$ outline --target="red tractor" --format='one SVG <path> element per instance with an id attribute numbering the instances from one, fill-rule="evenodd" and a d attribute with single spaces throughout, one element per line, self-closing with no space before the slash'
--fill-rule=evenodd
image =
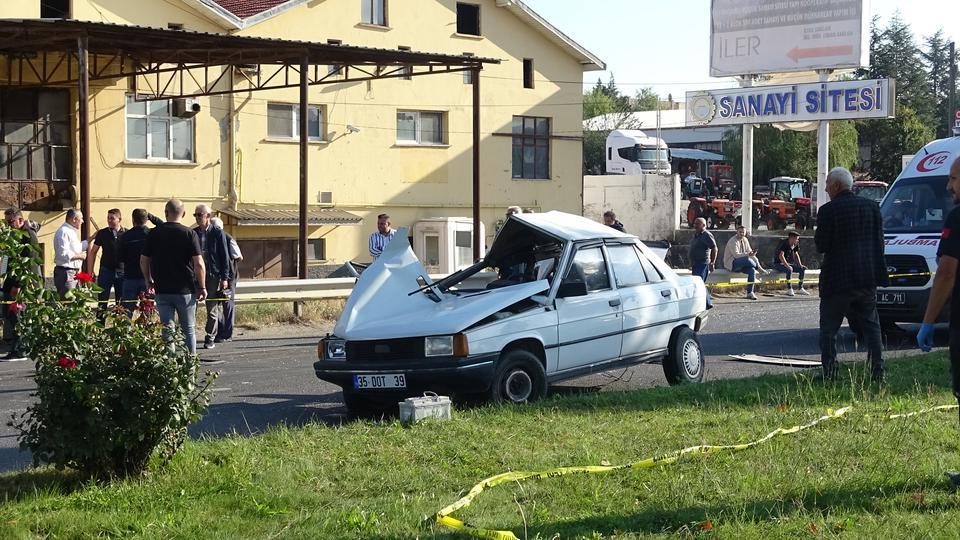
<path id="1" fill-rule="evenodd" d="M 812 229 L 814 225 L 814 220 L 812 216 L 812 200 L 810 194 L 811 184 L 805 179 L 786 177 L 776 177 L 769 181 L 770 192 L 768 197 L 753 200 L 754 217 L 760 222 L 765 222 L 768 230 L 782 230 L 792 222 L 797 230 Z"/>
<path id="2" fill-rule="evenodd" d="M 708 165 L 708 175 L 720 197 L 731 199 L 740 199 L 740 182 L 736 180 L 733 174 L 734 167 L 730 165 L 715 165 Z"/>
<path id="3" fill-rule="evenodd" d="M 693 228 L 694 221 L 701 217 L 706 220 L 708 228 L 728 229 L 734 223 L 738 224 L 741 222 L 742 202 L 738 200 L 706 197 L 691 197 L 687 211 L 687 222 L 689 227 Z"/>

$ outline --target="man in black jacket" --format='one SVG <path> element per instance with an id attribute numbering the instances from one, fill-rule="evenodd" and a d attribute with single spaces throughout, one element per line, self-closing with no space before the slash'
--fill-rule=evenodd
<path id="1" fill-rule="evenodd" d="M 150 214 L 144 209 L 137 208 L 132 213 L 133 227 L 125 232 L 118 238 L 117 255 L 125 270 L 122 293 L 123 305 L 127 311 L 128 315 L 132 316 L 134 310 L 137 306 L 139 295 L 148 292 L 144 277 L 141 271 L 139 262 L 149 230 L 146 225 L 148 220 L 155 226 L 163 225 L 164 221 Z"/>
<path id="2" fill-rule="evenodd" d="M 851 173 L 843 167 L 836 167 L 829 172 L 825 187 L 831 201 L 819 208 L 815 238 L 817 250 L 824 254 L 820 277 L 820 343 L 823 374 L 825 379 L 833 379 L 837 373 L 836 348 L 836 335 L 845 315 L 862 330 L 867 340 L 873 380 L 882 383 L 884 376 L 881 331 L 876 306 L 876 287 L 889 284 L 884 257 L 884 245 L 881 214 L 877 203 L 854 195 L 851 190 L 853 179 Z"/>
<path id="3" fill-rule="evenodd" d="M 218 320 L 225 300 L 229 295 L 229 285 L 233 277 L 228 245 L 224 231 L 213 226 L 211 222 L 212 212 L 209 206 L 202 204 L 196 207 L 194 215 L 197 225 L 194 229 L 199 238 L 206 270 L 206 281 L 211 289 L 206 304 L 207 318 L 206 316 L 204 349 L 213 349 L 218 327 Z"/>

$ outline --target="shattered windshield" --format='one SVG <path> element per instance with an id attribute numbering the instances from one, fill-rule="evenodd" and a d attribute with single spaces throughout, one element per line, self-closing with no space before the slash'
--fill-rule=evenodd
<path id="1" fill-rule="evenodd" d="M 904 178 L 896 181 L 883 201 L 881 208 L 885 233 L 938 233 L 942 231 L 946 217 L 954 206 L 952 197 L 946 190 L 947 176 L 934 176 L 932 177 Z"/>

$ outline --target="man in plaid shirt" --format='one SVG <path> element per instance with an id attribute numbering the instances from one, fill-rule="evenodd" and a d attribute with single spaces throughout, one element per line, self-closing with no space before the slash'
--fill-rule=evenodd
<path id="1" fill-rule="evenodd" d="M 820 342 L 822 366 L 824 379 L 833 379 L 837 373 L 836 348 L 836 335 L 845 316 L 862 329 L 867 341 L 873 381 L 882 382 L 884 378 L 881 331 L 876 306 L 876 287 L 889 284 L 884 257 L 884 245 L 881 212 L 877 203 L 854 195 L 851 190 L 853 179 L 848 169 L 837 167 L 830 171 L 826 179 L 826 189 L 831 201 L 819 208 L 815 238 L 817 250 L 824 254 L 820 277 Z"/>

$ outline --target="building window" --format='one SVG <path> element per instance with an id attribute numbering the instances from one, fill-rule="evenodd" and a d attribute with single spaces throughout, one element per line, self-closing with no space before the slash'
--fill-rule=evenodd
<path id="1" fill-rule="evenodd" d="M 70 18 L 70 0 L 40 0 L 40 17 L 46 19 L 66 19 Z"/>
<path id="2" fill-rule="evenodd" d="M 457 33 L 462 34 L 480 36 L 480 6 L 475 4 L 461 3 L 457 2 Z"/>
<path id="3" fill-rule="evenodd" d="M 444 113 L 440 112 L 410 111 L 397 111 L 397 142 L 401 144 L 440 145 L 444 144 Z"/>
<path id="4" fill-rule="evenodd" d="M 307 259 L 313 261 L 321 261 L 326 260 L 325 243 L 325 238 L 320 238 L 316 239 L 308 239 Z"/>
<path id="5" fill-rule="evenodd" d="M 344 67 L 340 64 L 329 64 L 328 67 L 328 75 L 339 75 Z M 337 46 L 342 45 L 342 40 L 334 39 L 328 39 L 326 44 Z"/>
<path id="6" fill-rule="evenodd" d="M 550 179 L 550 118 L 514 116 L 512 124 L 513 143 L 512 168 L 512 177 L 518 179 Z"/>
<path id="7" fill-rule="evenodd" d="M 268 139 L 283 139 L 295 141 L 299 141 L 300 125 L 300 105 L 277 103 L 268 103 L 267 107 L 268 127 L 267 131 Z M 322 107 L 311 104 L 308 108 L 308 141 L 323 141 Z"/>
<path id="8" fill-rule="evenodd" d="M 361 0 L 361 15 L 363 23 L 381 26 L 387 26 L 387 21 L 386 11 L 387 7 L 387 0 Z"/>
<path id="9" fill-rule="evenodd" d="M 524 88 L 529 89 L 534 89 L 534 63 L 533 59 L 525 58 L 523 61 L 523 82 Z"/>
<path id="10" fill-rule="evenodd" d="M 195 157 L 194 152 L 194 119 L 173 116 L 173 100 L 136 101 L 134 95 L 126 95 L 126 159 L 183 162 L 193 162 Z"/>
<path id="11" fill-rule="evenodd" d="M 468 70 L 463 72 L 463 83 L 469 85 L 473 84 L 473 70 Z M 464 52 L 463 55 L 469 57 L 475 56 L 474 53 L 468 52 Z"/>
<path id="12" fill-rule="evenodd" d="M 404 80 L 412 80 L 412 66 L 407 65 L 409 66 L 405 66 L 401 69 L 399 79 Z M 397 50 L 404 51 L 411 51 L 411 48 L 407 46 L 399 46 Z"/>

